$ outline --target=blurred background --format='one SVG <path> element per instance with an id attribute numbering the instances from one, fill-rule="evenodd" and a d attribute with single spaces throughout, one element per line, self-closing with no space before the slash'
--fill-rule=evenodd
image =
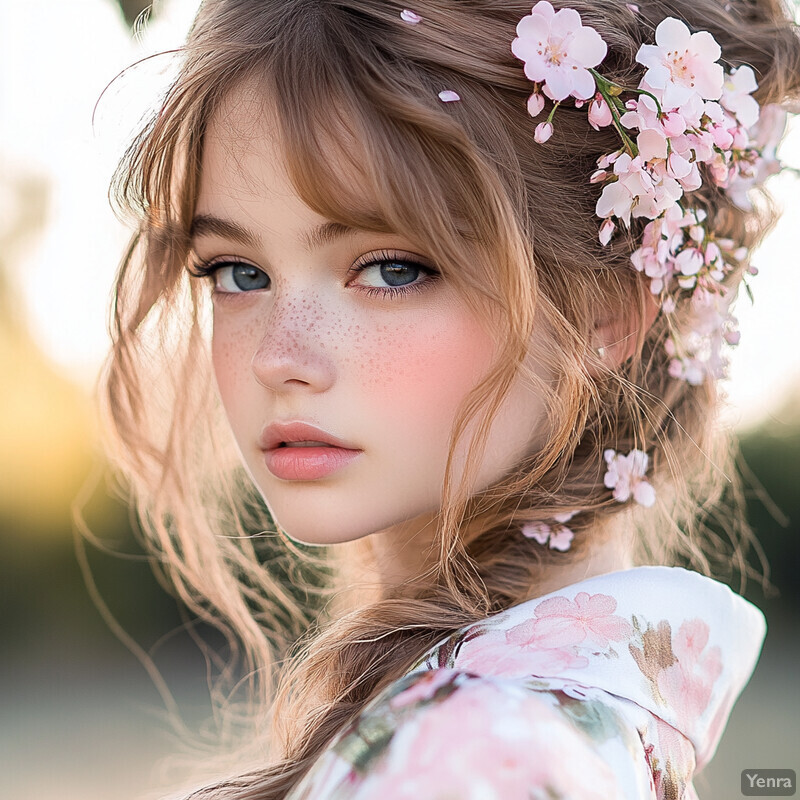
<path id="1" fill-rule="evenodd" d="M 110 212 L 106 188 L 126 140 L 169 79 L 168 59 L 150 59 L 111 82 L 125 68 L 148 55 L 180 46 L 198 0 L 163 0 L 144 18 L 147 0 L 0 0 L 0 598 L 0 797 L 45 800 L 134 800 L 165 780 L 158 761 L 180 748 L 167 721 L 168 706 L 149 672 L 112 631 L 104 607 L 117 619 L 132 647 L 150 655 L 188 727 L 200 728 L 209 712 L 204 659 L 184 629 L 182 612 L 157 583 L 131 532 L 129 512 L 115 497 L 98 443 L 91 390 L 107 346 L 106 320 L 112 277 L 129 234 Z M 775 593 L 750 582 L 746 594 L 767 613 L 770 629 L 760 666 L 736 708 L 716 759 L 697 781 L 700 797 L 710 800 L 740 798 L 739 775 L 743 768 L 800 768 L 800 696 L 795 686 L 800 649 L 800 349 L 798 339 L 800 181 L 786 172 L 770 185 L 785 215 L 755 259 L 762 272 L 754 281 L 755 304 L 742 299 L 737 308 L 744 336 L 733 357 L 725 424 L 738 428 L 750 477 L 751 517 L 769 561 Z M 97 540 L 84 554 L 94 579 L 88 583 L 81 571 L 69 507 L 78 499 L 85 504 L 86 523 Z M 787 163 L 800 167 L 800 126 L 795 118 L 781 154 Z"/>

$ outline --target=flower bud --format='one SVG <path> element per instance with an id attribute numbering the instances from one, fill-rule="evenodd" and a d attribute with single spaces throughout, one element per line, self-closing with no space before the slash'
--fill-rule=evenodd
<path id="1" fill-rule="evenodd" d="M 545 103 L 544 98 L 538 91 L 534 91 L 530 96 L 527 102 L 527 109 L 530 116 L 534 118 L 540 114 L 544 108 Z"/>
<path id="2" fill-rule="evenodd" d="M 534 136 L 534 140 L 538 143 L 543 143 L 549 140 L 553 133 L 553 127 L 551 123 L 547 122 L 543 122 L 538 124 L 535 129 Z"/>
<path id="3" fill-rule="evenodd" d="M 595 130 L 599 130 L 601 127 L 605 127 L 611 124 L 613 120 L 610 108 L 602 95 L 598 93 L 590 105 L 588 113 L 589 122 Z"/>

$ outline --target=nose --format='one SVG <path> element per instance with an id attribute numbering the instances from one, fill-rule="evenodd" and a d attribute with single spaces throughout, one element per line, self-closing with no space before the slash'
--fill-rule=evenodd
<path id="1" fill-rule="evenodd" d="M 324 324 L 322 306 L 318 299 L 311 297 L 301 303 L 291 302 L 273 306 L 251 361 L 251 367 L 257 382 L 266 388 L 279 393 L 302 391 L 315 393 L 325 391 L 333 385 L 336 375 L 335 363 L 332 357 L 330 344 L 331 336 L 330 327 Z"/>

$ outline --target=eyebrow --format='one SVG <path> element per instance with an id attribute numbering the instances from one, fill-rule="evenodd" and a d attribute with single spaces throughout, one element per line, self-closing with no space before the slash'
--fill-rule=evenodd
<path id="1" fill-rule="evenodd" d="M 242 245 L 256 249 L 261 248 L 261 239 L 251 231 L 235 222 L 211 215 L 202 214 L 194 217 L 190 227 L 190 236 L 192 240 L 205 236 L 218 236 L 229 239 Z M 333 221 L 327 221 L 301 235 L 301 241 L 308 252 L 346 237 L 356 235 L 360 229 Z"/>

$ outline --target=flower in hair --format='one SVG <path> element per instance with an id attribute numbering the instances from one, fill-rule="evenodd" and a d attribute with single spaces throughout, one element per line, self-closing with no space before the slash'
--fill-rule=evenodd
<path id="1" fill-rule="evenodd" d="M 604 476 L 604 485 L 608 488 L 613 490 L 613 498 L 619 502 L 626 502 L 632 497 L 639 504 L 646 507 L 652 506 L 655 501 L 655 492 L 652 486 L 645 477 L 650 459 L 646 453 L 637 449 L 632 449 L 626 456 L 611 449 L 606 449 L 604 453 L 604 458 L 607 465 L 607 470 Z"/>
<path id="2" fill-rule="evenodd" d="M 655 33 L 656 45 L 642 45 L 636 55 L 636 61 L 648 68 L 643 80 L 652 88 L 660 91 L 662 105 L 668 108 L 676 108 L 689 101 L 696 95 L 705 100 L 718 100 L 721 96 L 724 78 L 722 66 L 716 63 L 721 55 L 720 46 L 709 32 L 703 31 L 692 34 L 684 23 L 669 16 L 657 26 Z"/>
<path id="3" fill-rule="evenodd" d="M 525 523 L 522 528 L 523 535 L 536 541 L 542 545 L 548 545 L 552 549 L 564 552 L 570 548 L 574 533 L 564 523 L 568 522 L 577 512 L 554 515 L 554 525 L 543 522 L 533 522 Z"/>
<path id="4" fill-rule="evenodd" d="M 570 96 L 585 100 L 591 98 L 595 91 L 595 81 L 588 70 L 598 65 L 605 57 L 607 48 L 605 43 L 594 29 L 583 25 L 579 14 L 573 9 L 565 8 L 558 11 L 546 0 L 541 0 L 532 9 L 531 14 L 523 18 L 517 25 L 517 36 L 512 43 L 512 52 L 525 63 L 525 75 L 534 82 L 544 84 L 544 92 L 551 100 L 561 101 Z"/>
<path id="5" fill-rule="evenodd" d="M 646 220 L 639 245 L 630 256 L 633 268 L 645 274 L 665 314 L 676 314 L 667 345 L 671 376 L 695 384 L 724 375 L 727 362 L 721 345 L 738 343 L 738 334 L 729 307 L 735 295 L 727 276 L 755 274 L 748 264 L 749 251 L 739 243 L 716 235 L 701 204 L 693 203 L 691 194 L 709 182 L 727 193 L 734 204 L 749 209 L 748 190 L 781 168 L 774 152 L 783 132 L 786 115 L 776 105 L 761 109 L 751 94 L 758 88 L 752 68 L 744 65 L 725 71 L 719 61 L 722 49 L 708 31 L 691 32 L 685 23 L 670 16 L 660 22 L 655 31 L 655 44 L 642 44 L 636 55 L 637 62 L 646 68 L 637 87 L 625 87 L 605 78 L 595 69 L 606 55 L 606 45 L 594 29 L 584 26 L 574 8 L 555 9 L 547 0 L 542 0 L 519 23 L 511 51 L 525 63 L 525 74 L 535 85 L 526 105 L 531 116 L 539 116 L 548 97 L 553 105 L 545 121 L 536 126 L 533 139 L 542 145 L 554 136 L 554 112 L 571 95 L 576 108 L 587 106 L 589 124 L 596 129 L 614 127 L 622 143 L 618 150 L 602 156 L 588 183 L 600 185 L 595 211 L 601 222 L 598 232 L 600 244 L 608 246 L 619 226 L 630 228 L 638 218 Z M 676 315 L 680 299 L 685 299 L 686 314 Z"/>

